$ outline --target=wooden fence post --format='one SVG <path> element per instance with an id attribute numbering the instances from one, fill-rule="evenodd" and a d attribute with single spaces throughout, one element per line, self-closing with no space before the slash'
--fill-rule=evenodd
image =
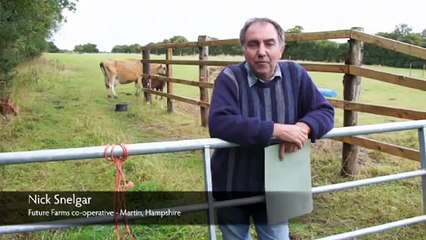
<path id="1" fill-rule="evenodd" d="M 348 176 L 353 175 L 357 173 L 357 163 L 359 152 L 359 148 L 358 146 L 346 143 L 343 143 L 342 156 L 342 165 L 341 174 L 344 176 Z M 361 77 L 349 74 L 345 74 L 343 80 L 344 89 L 343 94 L 344 100 L 347 101 L 359 102 L 361 85 Z M 348 42 L 349 42 L 349 52 L 345 64 L 350 65 L 361 66 L 363 62 L 363 57 L 364 49 L 363 42 L 350 38 Z M 350 126 L 354 126 L 358 125 L 358 112 L 351 110 L 344 110 L 344 127 Z M 352 30 L 363 31 L 363 28 L 355 27 Z"/>
<path id="2" fill-rule="evenodd" d="M 172 99 L 168 97 L 167 100 L 167 110 L 170 114 L 171 113 L 174 111 L 173 104 L 173 99 Z M 173 69 L 172 64 L 166 64 L 167 68 L 167 76 L 168 78 L 172 78 L 173 76 Z M 174 91 L 173 86 L 173 82 L 167 81 L 167 93 L 169 94 L 173 94 Z M 166 60 L 172 60 L 173 56 L 173 48 L 168 48 L 167 51 L 166 56 Z"/>
<path id="3" fill-rule="evenodd" d="M 143 77 L 142 81 L 143 87 L 147 89 L 151 89 L 151 79 L 149 78 Z M 142 59 L 145 60 L 150 60 L 150 49 L 144 49 L 142 53 Z M 143 73 L 146 74 L 150 74 L 150 64 L 148 63 L 143 63 Z M 146 102 L 150 103 L 150 104 L 152 103 L 151 94 L 152 93 L 146 92 L 144 90 L 144 95 Z"/>
<path id="4" fill-rule="evenodd" d="M 207 127 L 208 123 L 208 114 L 209 108 L 204 106 L 200 106 L 201 123 L 203 127 Z M 199 81 L 202 82 L 208 82 L 208 69 L 206 65 L 199 65 Z M 209 50 L 208 46 L 202 46 L 204 47 L 199 47 L 199 61 L 208 60 L 208 50 Z M 209 96 L 208 89 L 203 87 L 200 87 L 200 101 L 207 102 L 209 102 Z M 199 36 L 198 38 L 198 42 L 204 42 L 207 40 L 207 36 Z"/>

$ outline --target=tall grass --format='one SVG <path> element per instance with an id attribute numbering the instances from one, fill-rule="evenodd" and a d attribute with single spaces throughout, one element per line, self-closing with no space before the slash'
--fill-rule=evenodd
<path id="1" fill-rule="evenodd" d="M 0 122 L 0 152 L 95 146 L 102 146 L 112 143 L 135 143 L 209 137 L 206 129 L 200 126 L 199 117 L 179 110 L 197 107 L 185 105 L 173 114 L 167 113 L 165 100 L 154 100 L 152 105 L 147 105 L 141 97 L 134 97 L 135 87 L 131 84 L 118 86 L 119 99 L 108 99 L 98 61 L 108 58 L 140 58 L 140 55 L 110 54 L 49 54 L 21 68 L 14 97 L 22 109 L 21 115 Z M 422 214 L 422 198 L 419 180 L 405 180 L 372 187 L 368 187 L 315 196 L 315 206 L 312 214 L 290 221 L 293 239 L 312 239 Z M 0 166 L 0 191 L 113 191 L 115 166 L 102 159 L 87 159 L 85 160 Z M 179 153 L 133 156 L 123 164 L 127 177 L 135 182 L 137 191 L 199 191 L 204 189 L 203 162 L 201 152 L 183 152 Z M 316 143 L 312 161 L 313 185 L 317 186 L 352 180 L 339 176 L 341 144 L 331 141 L 321 140 Z M 400 106 L 425 110 L 423 93 L 404 90 L 375 81 L 364 79 L 362 98 L 372 102 L 396 103 Z M 361 173 L 353 179 L 358 179 L 418 169 L 419 163 L 371 151 L 363 151 L 360 158 Z M 0 239 L 115 239 L 114 226 L 101 226 L 77 227 L 66 229 L 0 236 Z M 139 226 L 131 226 L 138 239 L 208 239 L 207 226 Z M 426 239 L 426 224 L 421 224 L 366 237 L 364 239 Z M 342 75 L 325 73 L 310 73 L 320 87 L 340 90 Z M 386 139 L 415 147 L 417 143 L 415 133 L 397 133 L 378 136 Z M 198 76 L 198 67 L 176 65 L 174 69 L 174 77 L 196 80 Z M 181 86 L 176 91 L 197 99 L 198 88 Z M 131 109 L 127 112 L 114 112 L 115 104 L 119 102 L 128 102 Z M 362 114 L 360 119 L 363 124 L 389 121 L 380 117 L 373 119 Z M 343 119 L 337 115 L 337 123 Z M 404 100 L 408 95 L 412 101 Z"/>

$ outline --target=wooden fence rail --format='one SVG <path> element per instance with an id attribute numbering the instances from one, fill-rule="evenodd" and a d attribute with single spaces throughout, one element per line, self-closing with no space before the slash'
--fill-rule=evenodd
<path id="1" fill-rule="evenodd" d="M 210 106 L 211 105 L 207 102 L 205 102 L 201 101 L 186 97 L 176 95 L 160 92 L 153 90 L 144 88 L 143 91 L 147 93 L 153 94 L 165 97 L 183 102 L 199 106 L 206 107 L 206 108 Z"/>
<path id="2" fill-rule="evenodd" d="M 419 120 L 426 119 L 426 112 L 422 111 L 406 109 L 402 108 L 397 108 L 385 106 L 369 104 L 366 104 L 348 101 L 333 99 L 328 98 L 327 100 L 336 108 L 344 109 L 345 110 L 349 110 L 374 114 L 399 118 L 406 119 L 415 120 Z"/>
<path id="3" fill-rule="evenodd" d="M 239 39 L 228 39 L 226 40 L 214 40 L 202 41 L 179 43 L 170 43 L 150 45 L 145 46 L 141 47 L 141 50 L 155 50 L 173 48 L 197 48 L 205 46 L 211 47 L 214 46 L 226 46 L 239 45 L 240 43 Z M 286 42 L 303 41 L 321 40 L 350 38 L 352 31 L 350 30 L 340 30 L 336 31 L 317 32 L 305 33 L 285 33 Z"/>
<path id="4" fill-rule="evenodd" d="M 334 140 L 342 141 L 342 142 L 355 145 L 385 153 L 409 159 L 411 160 L 420 161 L 420 152 L 417 150 L 405 147 L 403 147 L 392 144 L 381 142 L 374 140 L 362 137 L 345 137 L 341 138 L 335 138 Z"/>
<path id="5" fill-rule="evenodd" d="M 174 78 L 162 77 L 162 76 L 146 74 L 143 74 L 144 77 L 154 79 L 152 80 L 156 80 L 168 82 L 179 83 L 185 85 L 200 87 L 204 88 L 208 88 L 212 89 L 214 86 L 214 84 L 212 83 L 202 82 L 198 82 L 190 80 Z"/>
<path id="6" fill-rule="evenodd" d="M 385 82 L 420 90 L 426 90 L 426 81 L 419 78 L 405 76 L 386 72 L 382 71 L 374 70 L 360 66 L 348 65 L 343 64 L 325 63 L 303 63 L 299 63 L 308 71 L 321 72 L 344 73 L 370 78 L 374 80 L 379 80 Z M 214 66 L 226 66 L 230 64 L 237 64 L 241 61 L 228 61 L 206 60 L 160 60 L 140 60 L 143 62 L 180 65 L 191 65 Z"/>
<path id="7" fill-rule="evenodd" d="M 426 59 L 426 48 L 424 48 L 414 45 L 379 36 L 367 34 L 356 30 L 352 30 L 350 37 L 351 38 L 378 46 L 387 49 L 402 53 L 422 59 Z"/>
<path id="8" fill-rule="evenodd" d="M 426 81 L 418 78 L 410 77 L 389 73 L 384 72 L 351 65 L 350 67 L 349 65 L 349 74 L 356 75 L 373 79 L 378 80 L 385 82 L 394 84 L 407 87 L 421 90 L 425 91 L 426 89 Z"/>

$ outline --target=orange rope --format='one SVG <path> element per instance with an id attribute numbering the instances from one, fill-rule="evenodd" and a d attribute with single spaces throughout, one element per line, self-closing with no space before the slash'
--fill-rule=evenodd
<path id="1" fill-rule="evenodd" d="M 123 151 L 123 156 L 114 156 L 114 149 L 115 145 L 111 145 L 108 144 L 105 148 L 104 154 L 107 161 L 115 162 L 117 168 L 115 189 L 113 202 L 114 212 L 114 216 L 115 224 L 117 239 L 121 240 L 120 228 L 119 223 L 119 219 L 118 217 L 120 208 L 124 210 L 126 209 L 126 205 L 125 196 L 126 188 L 133 188 L 135 184 L 131 181 L 128 182 L 123 171 L 123 162 L 127 161 L 128 155 L 128 151 L 124 144 L 119 145 Z M 128 236 L 133 240 L 135 239 L 131 232 L 130 227 L 128 220 L 127 215 L 123 216 L 125 224 L 125 231 L 122 239 L 124 239 Z M 108 150 L 111 146 L 110 157 L 108 157 Z"/>

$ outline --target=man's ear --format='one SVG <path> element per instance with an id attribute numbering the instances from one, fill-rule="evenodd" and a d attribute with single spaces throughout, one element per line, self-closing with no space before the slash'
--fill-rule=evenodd
<path id="1" fill-rule="evenodd" d="M 285 49 L 285 45 L 281 46 L 280 48 L 281 56 L 283 54 Z"/>
<path id="2" fill-rule="evenodd" d="M 280 54 L 281 52 L 280 56 L 281 54 L 281 59 L 284 59 L 284 54 L 285 46 L 281 46 L 280 49 Z"/>

